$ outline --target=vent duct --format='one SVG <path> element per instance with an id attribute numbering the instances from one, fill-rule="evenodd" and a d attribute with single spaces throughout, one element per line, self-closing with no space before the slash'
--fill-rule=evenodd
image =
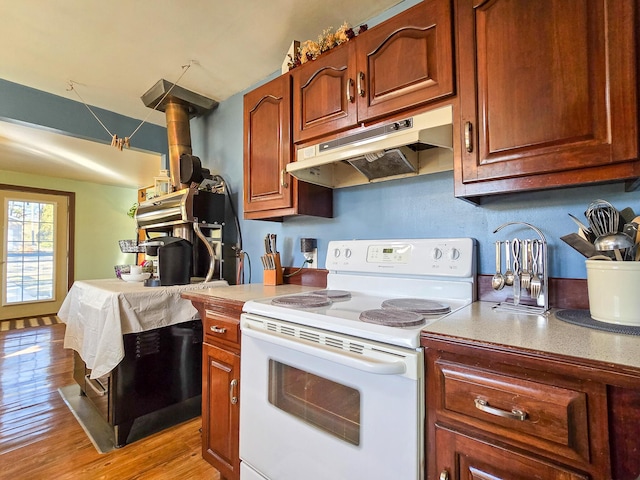
<path id="1" fill-rule="evenodd" d="M 181 190 L 190 186 L 180 182 L 180 156 L 184 154 L 191 155 L 192 151 L 189 119 L 203 115 L 213 110 L 218 106 L 217 102 L 201 95 L 185 89 L 166 80 L 161 79 L 140 98 L 147 107 L 165 112 L 168 141 L 169 159 L 169 168 L 172 186 L 174 190 Z"/>

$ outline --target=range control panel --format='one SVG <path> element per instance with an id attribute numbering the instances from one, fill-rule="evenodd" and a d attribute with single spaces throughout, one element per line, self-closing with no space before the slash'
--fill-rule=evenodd
<path id="1" fill-rule="evenodd" d="M 328 246 L 326 268 L 331 271 L 340 271 L 387 274 L 467 277 L 474 276 L 476 271 L 476 240 L 471 238 L 448 238 L 446 239 L 419 239 L 331 241 Z"/>

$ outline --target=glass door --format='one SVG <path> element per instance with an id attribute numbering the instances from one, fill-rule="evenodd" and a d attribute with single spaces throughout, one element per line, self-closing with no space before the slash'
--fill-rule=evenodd
<path id="1" fill-rule="evenodd" d="M 0 319 L 18 318 L 52 314 L 57 312 L 67 291 L 68 267 L 68 198 L 64 196 L 17 191 L 1 190 L 0 195 L 0 225 L 2 229 L 2 283 Z"/>

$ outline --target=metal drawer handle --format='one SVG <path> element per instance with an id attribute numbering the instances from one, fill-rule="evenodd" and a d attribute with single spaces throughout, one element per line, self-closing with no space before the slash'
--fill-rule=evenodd
<path id="1" fill-rule="evenodd" d="M 444 470 L 440 473 L 439 480 L 449 480 L 449 474 L 447 470 Z"/>
<path id="2" fill-rule="evenodd" d="M 493 407 L 490 406 L 487 401 L 482 399 L 476 398 L 474 401 L 476 408 L 482 411 L 496 416 L 523 421 L 527 419 L 527 413 L 517 409 L 513 409 L 509 411 L 504 410 Z"/>
<path id="3" fill-rule="evenodd" d="M 472 123 L 470 122 L 466 122 L 465 125 L 464 135 L 465 147 L 467 152 L 470 153 L 473 151 L 472 132 Z"/>
<path id="4" fill-rule="evenodd" d="M 353 89 L 354 83 L 352 79 L 348 77 L 346 84 L 346 98 L 348 103 L 353 103 L 355 99 L 353 94 L 351 93 Z"/>
<path id="5" fill-rule="evenodd" d="M 365 96 L 365 91 L 363 86 L 364 82 L 364 76 L 365 78 L 364 72 L 360 71 L 358 75 L 357 82 L 357 89 L 360 96 L 363 97 Z"/>
<path id="6" fill-rule="evenodd" d="M 97 379 L 90 379 L 90 375 L 88 373 L 85 377 L 85 384 L 91 388 L 97 395 L 102 396 L 108 393 L 108 389 Z"/>
<path id="7" fill-rule="evenodd" d="M 288 184 L 289 183 L 285 182 L 286 169 L 282 169 L 280 173 L 280 182 L 282 187 L 284 188 L 288 188 Z"/>
<path id="8" fill-rule="evenodd" d="M 226 333 L 226 328 L 224 327 L 212 326 L 211 325 L 210 330 L 215 333 L 222 334 Z"/>
<path id="9" fill-rule="evenodd" d="M 233 379 L 230 383 L 230 391 L 229 396 L 230 394 L 230 400 L 231 404 L 237 404 L 238 400 L 237 396 L 235 394 L 235 389 L 238 383 L 237 379 Z"/>

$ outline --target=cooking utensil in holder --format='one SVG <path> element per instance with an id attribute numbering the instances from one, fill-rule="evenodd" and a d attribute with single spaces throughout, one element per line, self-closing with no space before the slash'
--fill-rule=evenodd
<path id="1" fill-rule="evenodd" d="M 280 254 L 278 253 L 267 253 L 262 258 L 264 271 L 263 278 L 263 285 L 279 285 L 283 284 L 283 270 L 281 265 Z"/>
<path id="2" fill-rule="evenodd" d="M 523 239 L 515 238 L 504 242 L 506 248 L 511 248 L 510 252 L 513 256 L 513 274 L 515 279 L 509 287 L 513 289 L 513 295 L 506 300 L 497 304 L 495 308 L 503 310 L 517 311 L 529 314 L 546 314 L 549 309 L 548 280 L 548 247 L 544 234 L 536 227 L 526 222 L 508 222 L 498 227 L 493 233 L 497 233 L 506 227 L 515 225 L 524 226 L 534 231 L 539 238 L 535 239 Z M 508 270 L 510 265 L 506 265 Z"/>

